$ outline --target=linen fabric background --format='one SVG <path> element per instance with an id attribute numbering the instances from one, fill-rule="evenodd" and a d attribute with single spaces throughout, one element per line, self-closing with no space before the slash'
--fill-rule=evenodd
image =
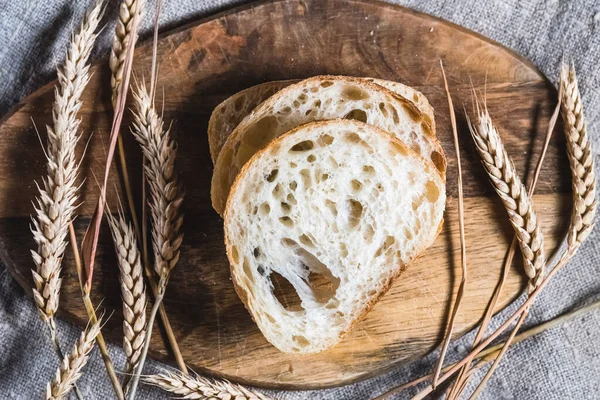
<path id="1" fill-rule="evenodd" d="M 555 83 L 562 58 L 575 62 L 594 148 L 600 149 L 600 12 L 600 1 L 588 0 L 392 0 L 397 3 L 459 24 L 506 45 L 530 60 Z M 600 313 L 591 313 L 512 347 L 482 395 L 481 399 L 597 399 L 600 391 Z M 56 64 L 62 60 L 73 27 L 78 24 L 89 1 L 77 0 L 12 1 L 0 0 L 0 117 L 23 97 L 54 78 Z M 58 361 L 48 342 L 45 329 L 30 298 L 11 277 L 4 266 L 0 265 L 0 398 L 25 399 L 42 397 L 46 384 L 54 375 Z M 594 300 L 600 292 L 600 235 L 597 228 L 568 267 L 560 273 L 535 304 L 526 325 L 532 325 Z M 392 387 L 430 372 L 438 355 L 432 354 L 417 361 L 370 380 L 341 388 L 319 391 L 274 393 L 281 399 L 367 399 Z M 246 2 L 241 0 L 165 0 L 161 21 L 161 31 Z M 108 399 L 113 397 L 101 358 L 96 349 L 78 385 L 86 399 Z M 114 26 L 114 21 L 101 34 L 94 53 L 96 59 L 108 53 Z M 472 333 L 450 346 L 448 360 L 455 360 L 469 350 Z M 74 342 L 81 330 L 60 320 L 58 326 L 64 346 Z M 161 399 L 171 397 L 166 393 L 141 384 L 140 399 Z M 111 344 L 109 350 L 118 369 L 124 365 L 123 350 Z M 157 362 L 149 361 L 145 373 L 154 373 L 165 367 Z M 141 37 L 149 37 L 152 18 L 145 18 Z M 107 11 L 114 20 L 119 1 L 110 0 Z M 397 398 L 408 398 L 417 392 L 413 388 Z"/>

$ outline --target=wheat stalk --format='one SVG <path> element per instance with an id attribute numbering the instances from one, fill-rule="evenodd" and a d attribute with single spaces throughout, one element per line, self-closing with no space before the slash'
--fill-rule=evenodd
<path id="1" fill-rule="evenodd" d="M 165 129 L 163 121 L 154 108 L 152 98 L 144 84 L 141 84 L 134 96 L 136 106 L 132 132 L 142 149 L 144 156 L 147 161 L 144 167 L 146 178 L 149 184 L 151 197 L 150 204 L 150 209 L 152 224 L 152 240 L 154 260 L 154 270 L 159 277 L 158 290 L 148 323 L 148 328 L 140 361 L 136 369 L 130 389 L 130 400 L 134 399 L 137 387 L 143 368 L 150 341 L 154 319 L 164 296 L 170 273 L 179 259 L 180 247 L 183 236 L 180 231 L 183 220 L 181 205 L 183 201 L 183 189 L 177 178 L 175 167 L 176 146 L 170 135 L 170 129 Z"/>
<path id="2" fill-rule="evenodd" d="M 573 200 L 574 201 L 570 227 L 567 239 L 568 251 L 572 256 L 593 229 L 597 205 L 595 197 L 595 190 L 596 184 L 593 158 L 587 133 L 587 129 L 583 111 L 583 105 L 577 82 L 574 66 L 563 65 L 560 78 L 560 83 L 562 90 L 562 114 L 572 179 Z"/>
<path id="3" fill-rule="evenodd" d="M 73 387 L 82 374 L 82 370 L 88 361 L 88 355 L 94 346 L 96 337 L 100 332 L 101 324 L 101 317 L 97 322 L 90 326 L 88 326 L 75 343 L 70 354 L 62 360 L 61 364 L 57 371 L 55 376 L 52 381 L 48 383 L 46 393 L 46 399 L 51 399 L 56 400 L 61 399 L 66 396 Z"/>
<path id="4" fill-rule="evenodd" d="M 139 361 L 144 342 L 146 331 L 146 292 L 142 273 L 141 256 L 137 245 L 138 241 L 133 228 L 126 220 L 120 208 L 117 219 L 110 214 L 107 215 L 117 256 L 120 273 L 119 277 L 123 304 L 123 329 L 124 333 L 123 344 L 126 357 L 125 377 L 123 386 L 127 386 L 133 372 Z"/>
<path id="5" fill-rule="evenodd" d="M 141 12 L 144 6 L 145 0 L 122 0 L 119 9 L 119 16 L 115 30 L 115 34 L 112 47 L 109 61 L 109 65 L 111 72 L 112 101 L 115 102 L 117 97 L 118 91 L 123 81 L 124 67 L 126 55 L 126 49 L 131 37 L 132 28 L 134 23 L 134 16 L 138 12 L 141 20 Z"/>
<path id="6" fill-rule="evenodd" d="M 530 294 L 540 283 L 544 273 L 545 257 L 543 247 L 544 241 L 539 222 L 535 213 L 531 199 L 515 170 L 514 166 L 505 149 L 498 132 L 493 123 L 486 107 L 481 108 L 478 103 L 477 108 L 477 120 L 473 125 L 467 115 L 468 126 L 478 151 L 482 159 L 482 163 L 494 188 L 500 197 L 508 212 L 510 221 L 515 231 L 517 239 L 523 255 L 525 272 L 529 279 L 529 290 Z"/>
<path id="7" fill-rule="evenodd" d="M 187 376 L 178 371 L 164 371 L 166 373 L 147 376 L 142 378 L 144 383 L 154 385 L 164 390 L 180 396 L 183 399 L 191 399 L 256 400 L 266 400 L 271 398 L 253 390 L 232 383 L 226 380 L 219 381 L 215 380 L 211 380 L 198 375 L 192 376 Z"/>

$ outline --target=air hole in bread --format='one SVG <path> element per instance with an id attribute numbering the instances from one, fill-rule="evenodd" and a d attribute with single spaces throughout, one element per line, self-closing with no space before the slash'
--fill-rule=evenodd
<path id="1" fill-rule="evenodd" d="M 237 112 L 241 111 L 246 100 L 246 97 L 243 95 L 237 98 L 234 104 L 234 107 Z"/>
<path id="2" fill-rule="evenodd" d="M 284 238 L 280 240 L 283 246 L 291 248 L 296 247 L 298 246 L 297 242 L 290 238 Z"/>
<path id="3" fill-rule="evenodd" d="M 350 227 L 356 227 L 359 223 L 362 216 L 363 211 L 363 207 L 361 203 L 355 199 L 351 199 L 347 201 L 348 213 L 348 222 Z"/>
<path id="4" fill-rule="evenodd" d="M 313 242 L 306 234 L 302 234 L 299 239 L 301 243 L 308 247 L 314 248 L 314 244 Z"/>
<path id="5" fill-rule="evenodd" d="M 361 182 L 357 180 L 352 180 L 351 183 L 352 190 L 355 192 L 359 192 L 362 188 L 362 186 L 363 186 Z"/>
<path id="6" fill-rule="evenodd" d="M 280 217 L 279 220 L 283 225 L 289 228 L 293 228 L 294 226 L 294 222 L 290 217 L 286 216 L 282 217 Z"/>
<path id="7" fill-rule="evenodd" d="M 363 233 L 363 236 L 364 238 L 369 244 L 372 243 L 375 233 L 373 226 L 371 224 L 367 224 Z"/>
<path id="8" fill-rule="evenodd" d="M 289 183 L 289 186 L 291 190 L 295 191 L 297 188 L 297 182 L 295 181 L 293 181 Z"/>
<path id="9" fill-rule="evenodd" d="M 280 111 L 279 109 L 278 114 L 282 114 L 286 115 L 292 112 L 292 108 L 288 106 L 284 106 Z"/>
<path id="10" fill-rule="evenodd" d="M 412 208 L 415 212 L 418 209 L 422 202 L 422 198 L 419 198 L 412 201 Z"/>
<path id="11" fill-rule="evenodd" d="M 421 146 L 416 142 L 415 142 L 411 144 L 411 149 L 415 152 L 419 154 L 420 154 L 421 150 Z"/>
<path id="12" fill-rule="evenodd" d="M 408 150 L 407 152 L 406 148 L 401 142 L 397 141 L 392 141 L 391 144 L 393 150 L 392 151 L 391 155 L 394 156 L 395 156 L 394 152 L 395 152 L 404 156 L 408 155 Z"/>
<path id="13" fill-rule="evenodd" d="M 378 249 L 375 253 L 374 257 L 376 258 L 387 252 L 390 247 L 395 243 L 395 237 L 391 236 L 388 235 L 381 246 Z"/>
<path id="14" fill-rule="evenodd" d="M 327 180 L 328 178 L 329 180 L 329 174 L 325 173 L 321 174 L 316 176 L 318 176 L 318 180 L 319 182 L 323 182 Z"/>
<path id="15" fill-rule="evenodd" d="M 388 117 L 388 112 L 385 103 L 381 102 L 378 106 L 383 116 L 386 118 Z"/>
<path id="16" fill-rule="evenodd" d="M 298 143 L 291 147 L 290 152 L 302 152 L 307 151 L 313 149 L 314 145 L 314 143 L 310 140 L 306 140 L 308 141 L 303 141 Z"/>
<path id="17" fill-rule="evenodd" d="M 286 198 L 287 202 L 288 203 L 292 205 L 297 205 L 297 201 L 295 197 L 292 193 L 289 193 Z"/>
<path id="18" fill-rule="evenodd" d="M 244 134 L 242 139 L 243 143 L 256 149 L 262 148 L 274 138 L 275 134 L 275 130 L 278 125 L 277 119 L 273 116 L 265 116 L 249 127 Z"/>
<path id="19" fill-rule="evenodd" d="M 273 197 L 280 200 L 283 193 L 283 191 L 282 187 L 280 183 L 278 183 L 274 188 L 272 192 Z"/>
<path id="20" fill-rule="evenodd" d="M 315 86 L 316 87 L 311 87 L 310 90 L 312 93 L 315 93 L 319 91 L 319 88 Z"/>
<path id="21" fill-rule="evenodd" d="M 321 106 L 321 100 L 318 99 L 314 101 L 313 106 L 313 107 L 318 108 Z"/>
<path id="22" fill-rule="evenodd" d="M 413 101 L 415 102 L 419 102 L 419 97 L 417 93 L 414 93 L 413 96 Z"/>
<path id="23" fill-rule="evenodd" d="M 296 290 L 290 282 L 284 277 L 273 270 L 269 276 L 273 286 L 273 294 L 284 308 L 289 311 L 303 311 L 302 302 Z"/>
<path id="24" fill-rule="evenodd" d="M 288 203 L 284 202 L 280 202 L 281 208 L 284 214 L 289 214 L 290 210 L 291 212 L 291 207 Z"/>
<path id="25" fill-rule="evenodd" d="M 270 173 L 266 178 L 267 181 L 269 182 L 273 182 L 277 176 L 278 172 L 278 169 L 275 169 L 270 172 Z"/>
<path id="26" fill-rule="evenodd" d="M 221 107 L 220 109 L 220 113 L 223 114 L 225 114 L 226 110 L 225 107 Z"/>
<path id="27" fill-rule="evenodd" d="M 262 216 L 265 216 L 269 214 L 271 209 L 269 204 L 266 202 L 265 202 L 261 204 L 259 209 Z"/>
<path id="28" fill-rule="evenodd" d="M 416 132 L 414 130 L 410 132 L 409 136 L 412 141 L 414 141 L 418 140 L 418 136 Z"/>
<path id="29" fill-rule="evenodd" d="M 411 240 L 413 239 L 413 235 L 411 231 L 407 228 L 404 228 L 404 233 L 406 237 L 407 240 Z"/>
<path id="30" fill-rule="evenodd" d="M 434 164 L 439 171 L 443 172 L 444 170 L 444 158 L 442 154 L 437 151 L 433 151 L 431 154 L 431 159 Z"/>
<path id="31" fill-rule="evenodd" d="M 355 120 L 366 123 L 367 121 L 367 114 L 364 110 L 358 109 L 353 109 L 344 116 L 344 119 Z"/>
<path id="32" fill-rule="evenodd" d="M 345 139 L 351 143 L 356 144 L 357 144 L 363 141 L 361 138 L 357 133 L 353 132 L 350 132 L 345 135 Z"/>
<path id="33" fill-rule="evenodd" d="M 312 183 L 310 173 L 308 169 L 302 169 L 300 172 L 301 177 L 303 182 L 304 188 L 308 188 L 311 187 Z"/>
<path id="34" fill-rule="evenodd" d="M 309 109 L 305 112 L 305 116 L 311 115 L 310 114 L 313 110 L 314 109 Z"/>
<path id="35" fill-rule="evenodd" d="M 328 135 L 325 134 L 320 137 L 319 138 L 317 141 L 319 145 L 324 146 L 330 145 L 333 143 L 334 139 L 332 136 Z"/>
<path id="36" fill-rule="evenodd" d="M 248 259 L 244 258 L 243 263 L 243 270 L 245 274 L 248 278 L 253 285 L 254 283 L 254 277 L 252 272 L 250 262 L 249 263 Z"/>
<path id="37" fill-rule="evenodd" d="M 344 258 L 348 256 L 348 251 L 347 247 L 345 243 L 341 242 L 339 245 L 340 250 L 340 254 L 342 258 Z"/>
<path id="38" fill-rule="evenodd" d="M 350 100 L 364 100 L 370 98 L 370 94 L 366 91 L 361 88 L 354 86 L 346 86 L 343 90 L 341 94 L 342 94 L 342 96 Z"/>
<path id="39" fill-rule="evenodd" d="M 306 347 L 310 345 L 310 342 L 303 336 L 301 336 L 293 335 L 292 338 L 293 341 L 297 343 L 300 347 Z"/>
<path id="40" fill-rule="evenodd" d="M 239 252 L 236 246 L 232 246 L 231 250 L 232 258 L 234 262 L 234 263 L 238 264 L 239 262 Z"/>
<path id="41" fill-rule="evenodd" d="M 333 85 L 333 82 L 329 81 L 324 81 L 322 82 L 321 82 L 320 86 L 324 88 L 325 88 L 329 87 Z"/>
<path id="42" fill-rule="evenodd" d="M 399 117 L 398 112 L 395 107 L 394 107 L 390 105 L 390 108 L 392 112 L 392 117 L 395 124 L 399 124 L 400 120 Z"/>
<path id="43" fill-rule="evenodd" d="M 334 216 L 336 216 L 338 215 L 338 211 L 336 203 L 326 198 L 325 203 L 326 206 Z"/>
<path id="44" fill-rule="evenodd" d="M 302 93 L 298 98 L 298 99 L 302 104 L 306 104 L 307 100 L 308 100 L 308 96 L 304 93 Z"/>
<path id="45" fill-rule="evenodd" d="M 298 100 L 294 100 L 293 104 L 292 102 L 294 108 L 299 108 L 301 105 L 299 101 Z"/>
<path id="46" fill-rule="evenodd" d="M 366 165 L 362 167 L 362 171 L 366 174 L 369 175 L 373 175 L 375 174 L 375 170 L 373 166 L 367 165 Z"/>
<path id="47" fill-rule="evenodd" d="M 436 202 L 439 197 L 440 192 L 436 184 L 432 181 L 428 181 L 425 186 L 426 192 L 425 196 L 428 201 L 433 203 Z"/>
<path id="48" fill-rule="evenodd" d="M 307 159 L 308 162 L 311 163 L 315 161 L 316 161 L 316 157 L 315 156 L 311 154 L 311 155 L 308 156 Z"/>
<path id="49" fill-rule="evenodd" d="M 384 188 L 382 184 L 381 183 L 377 183 L 375 186 L 376 190 L 380 192 L 384 192 Z"/>
<path id="50" fill-rule="evenodd" d="M 253 251 L 253 254 L 254 258 L 258 258 L 260 257 L 262 253 L 261 252 L 260 247 L 255 247 Z"/>
<path id="51" fill-rule="evenodd" d="M 269 314 L 267 313 L 262 314 L 268 319 L 270 323 L 275 324 L 277 324 L 276 320 Z"/>
<path id="52" fill-rule="evenodd" d="M 293 162 L 290 162 L 289 164 L 290 168 L 296 168 L 297 166 L 297 164 Z"/>
<path id="53" fill-rule="evenodd" d="M 331 226 L 332 231 L 335 233 L 339 233 L 339 229 L 337 224 L 335 221 Z"/>
<path id="54" fill-rule="evenodd" d="M 373 296 L 378 293 L 377 292 L 376 290 L 371 290 L 368 292 L 368 296 L 372 297 Z"/>
<path id="55" fill-rule="evenodd" d="M 258 265 L 257 270 L 257 271 L 260 275 L 264 277 L 266 273 L 266 272 L 263 266 L 262 265 Z"/>
<path id="56" fill-rule="evenodd" d="M 416 181 L 416 174 L 413 172 L 409 172 L 408 175 L 409 184 L 414 185 Z"/>

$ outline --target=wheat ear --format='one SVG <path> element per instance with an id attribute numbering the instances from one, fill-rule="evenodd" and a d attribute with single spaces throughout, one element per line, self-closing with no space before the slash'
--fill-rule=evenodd
<path id="1" fill-rule="evenodd" d="M 165 129 L 163 121 L 154 108 L 152 98 L 143 83 L 134 94 L 135 105 L 134 119 L 132 132 L 142 149 L 144 156 L 147 161 L 143 168 L 150 188 L 150 209 L 152 224 L 152 240 L 154 260 L 154 269 L 159 278 L 158 291 L 149 319 L 147 332 L 143 351 L 130 388 L 130 400 L 134 399 L 137 387 L 143 368 L 150 341 L 154 319 L 164 296 L 170 273 L 179 259 L 180 248 L 183 236 L 180 231 L 183 220 L 181 209 L 183 198 L 183 189 L 178 179 L 175 168 L 176 148 L 175 142 L 170 138 L 170 129 Z"/>
<path id="2" fill-rule="evenodd" d="M 75 343 L 70 354 L 63 359 L 52 381 L 48 383 L 46 393 L 46 399 L 51 399 L 56 400 L 61 399 L 66 396 L 73 387 L 82 374 L 82 370 L 88 361 L 88 355 L 94 346 L 96 337 L 99 334 L 101 326 L 101 317 L 95 324 L 88 326 Z"/>
<path id="3" fill-rule="evenodd" d="M 577 82 L 574 66 L 563 65 L 561 72 L 560 81 L 562 88 L 563 98 L 561 111 L 563 119 L 568 155 L 572 178 L 572 188 L 574 201 L 570 228 L 567 239 L 569 254 L 573 254 L 590 233 L 594 225 L 597 205 L 595 197 L 596 185 L 593 157 L 588 139 L 586 123 L 584 118 L 582 101 Z"/>
<path id="4" fill-rule="evenodd" d="M 181 396 L 182 399 L 219 399 L 228 400 L 232 399 L 239 400 L 266 400 L 271 398 L 253 390 L 232 383 L 226 380 L 217 381 L 208 379 L 198 375 L 192 376 L 187 376 L 178 371 L 166 371 L 162 374 L 152 375 L 142 378 L 144 383 L 154 385 L 168 392 Z"/>
<path id="5" fill-rule="evenodd" d="M 124 334 L 123 345 L 126 357 L 125 378 L 122 386 L 126 387 L 140 358 L 146 332 L 146 293 L 142 271 L 141 258 L 136 235 L 132 226 L 127 222 L 121 209 L 119 208 L 118 217 L 107 214 L 117 257 L 120 273 L 119 277 L 123 304 L 123 330 Z"/>
<path id="6" fill-rule="evenodd" d="M 78 132 L 80 121 L 76 118 L 82 103 L 81 95 L 89 80 L 89 69 L 88 60 L 96 38 L 96 30 L 102 15 L 103 6 L 101 1 L 97 1 L 86 13 L 78 32 L 72 36 L 63 65 L 57 68 L 58 83 L 55 89 L 55 98 L 52 111 L 53 124 L 47 127 L 48 141 L 45 153 L 47 160 L 47 176 L 42 179 L 42 186 L 38 185 L 39 195 L 34 202 L 35 214 L 32 218 L 32 233 L 38 249 L 30 251 L 36 268 L 32 272 L 34 284 L 33 292 L 34 300 L 40 315 L 49 329 L 52 343 L 59 358 L 63 358 L 56 332 L 54 316 L 58 308 L 61 283 L 60 275 L 62 259 L 66 248 L 69 225 L 74 217 L 78 195 L 76 183 L 78 164 L 75 158 L 75 148 L 80 136 Z"/>
<path id="7" fill-rule="evenodd" d="M 111 78 L 112 98 L 113 104 L 116 100 L 117 94 L 123 79 L 124 65 L 126 54 L 125 50 L 130 40 L 135 15 L 138 11 L 141 17 L 141 12 L 144 6 L 145 0 L 122 0 L 119 7 L 119 16 L 115 30 L 115 34 L 112 47 L 109 61 L 109 65 L 111 72 Z"/>
<path id="8" fill-rule="evenodd" d="M 545 258 L 543 247 L 544 241 L 539 222 L 535 213 L 531 199 L 515 170 L 514 166 L 505 149 L 498 132 L 493 123 L 486 107 L 481 108 L 478 103 L 477 110 L 477 120 L 473 125 L 467 115 L 468 125 L 478 151 L 482 159 L 482 163 L 494 188 L 500 197 L 509 215 L 510 221 L 515 231 L 517 239 L 523 255 L 525 272 L 529 279 L 529 292 L 533 291 L 540 283 L 543 277 Z"/>

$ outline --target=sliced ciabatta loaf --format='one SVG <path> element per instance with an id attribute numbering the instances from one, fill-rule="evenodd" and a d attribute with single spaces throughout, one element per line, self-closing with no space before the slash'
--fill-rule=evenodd
<path id="1" fill-rule="evenodd" d="M 225 214 L 225 240 L 233 281 L 237 292 L 266 338 L 282 352 L 317 353 L 335 345 L 370 308 L 406 266 L 434 241 L 439 231 L 445 206 L 445 184 L 433 164 L 422 158 L 389 133 L 361 122 L 346 120 L 330 120 L 310 123 L 296 128 L 280 137 L 258 152 L 243 167 L 232 188 Z M 301 304 L 290 303 L 294 293 L 283 293 L 281 302 L 274 293 L 283 282 L 292 286 Z"/>
<path id="2" fill-rule="evenodd" d="M 210 154 L 213 164 L 216 162 L 218 155 L 226 140 L 237 125 L 257 106 L 278 91 L 298 81 L 296 80 L 283 80 L 268 82 L 256 85 L 241 91 L 229 97 L 215 107 L 211 115 L 208 125 L 208 137 Z"/>
<path id="3" fill-rule="evenodd" d="M 398 137 L 412 149 L 426 159 L 432 161 L 439 170 L 440 174 L 444 180 L 446 163 L 441 146 L 434 134 L 429 117 L 419 111 L 412 102 L 378 85 L 362 79 L 339 76 L 319 76 L 310 78 L 282 89 L 257 107 L 236 127 L 220 152 L 214 171 L 211 184 L 211 200 L 216 211 L 222 215 L 230 188 L 236 176 L 243 166 L 256 152 L 264 147 L 271 141 L 292 128 L 312 121 L 342 118 L 358 120 L 380 128 Z"/>
<path id="4" fill-rule="evenodd" d="M 278 91 L 298 81 L 299 80 L 282 80 L 262 83 L 241 91 L 227 98 L 216 107 L 211 115 L 208 126 L 208 136 L 211 159 L 214 165 L 223 146 L 235 127 L 257 106 Z M 420 92 L 402 83 L 371 78 L 360 78 L 380 85 L 413 102 L 418 109 L 430 118 L 432 127 L 435 135 L 435 127 L 434 110 L 425 96 Z"/>

